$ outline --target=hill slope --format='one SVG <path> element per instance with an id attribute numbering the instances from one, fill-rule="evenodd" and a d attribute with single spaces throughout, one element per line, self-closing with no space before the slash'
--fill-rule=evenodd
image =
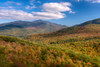
<path id="1" fill-rule="evenodd" d="M 33 22 L 23 21 L 17 21 L 9 23 L 3 24 L 0 25 L 0 35 L 4 35 L 13 36 L 22 37 L 28 35 L 40 33 L 44 33 L 53 32 L 59 30 L 63 28 L 66 28 L 66 26 L 60 25 L 46 21 L 38 20 Z"/>
<path id="2" fill-rule="evenodd" d="M 92 20 L 91 20 L 78 25 L 76 26 L 84 26 L 90 24 L 100 24 L 100 18 Z"/>
<path id="3" fill-rule="evenodd" d="M 17 38 L 12 37 L 0 36 L 0 66 L 5 67 L 100 67 L 100 39 L 96 39 L 91 41 L 92 40 L 88 41 L 81 41 L 68 43 L 60 44 L 34 44 L 33 42 Z"/>
<path id="4" fill-rule="evenodd" d="M 65 28 L 56 32 L 56 33 L 60 34 L 58 33 L 63 34 L 72 34 L 85 33 L 100 33 L 100 19 L 93 19 L 95 20 L 88 21 L 78 25 L 72 26 L 74 27 Z"/>

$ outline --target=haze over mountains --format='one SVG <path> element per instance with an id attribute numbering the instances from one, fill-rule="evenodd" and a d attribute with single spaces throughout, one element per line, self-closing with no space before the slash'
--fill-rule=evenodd
<path id="1" fill-rule="evenodd" d="M 68 27 L 64 25 L 61 25 L 53 23 L 46 21 L 41 20 L 37 20 L 32 22 L 26 21 L 19 21 L 11 22 L 3 24 L 0 25 L 0 35 L 4 35 L 13 36 L 22 37 L 33 34 L 45 33 L 52 32 L 59 30 L 63 28 L 64 28 Z"/>

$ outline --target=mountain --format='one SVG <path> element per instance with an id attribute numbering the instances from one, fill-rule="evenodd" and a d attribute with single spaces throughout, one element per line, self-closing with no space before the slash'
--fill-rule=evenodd
<path id="1" fill-rule="evenodd" d="M 60 36 L 72 34 L 86 33 L 100 33 L 100 19 L 96 19 L 94 20 L 88 21 L 81 24 L 70 27 L 59 30 L 55 32 L 44 34 L 39 34 L 45 37 L 51 37 L 52 35 L 52 37 L 56 36 Z"/>
<path id="2" fill-rule="evenodd" d="M 60 32 L 68 34 L 82 33 L 99 33 L 100 31 L 100 17 L 99 19 L 95 19 L 90 21 L 85 22 L 81 24 L 77 25 L 67 28 L 65 28 L 61 30 L 57 31 L 57 33 L 62 33 Z"/>
<path id="3" fill-rule="evenodd" d="M 89 21 L 85 22 L 85 25 L 81 25 L 84 24 L 84 23 L 81 24 L 76 26 L 76 25 L 71 27 L 65 28 L 54 32 L 42 34 L 38 34 L 34 35 L 26 36 L 26 39 L 33 40 L 31 41 L 42 43 L 46 43 L 44 44 L 49 43 L 49 44 L 52 43 L 57 43 L 62 42 L 60 43 L 64 42 L 62 43 L 71 42 L 81 41 L 85 40 L 85 41 L 93 39 L 100 38 L 100 23 L 99 25 L 100 21 L 99 23 L 98 19 L 96 19 L 94 20 L 98 22 L 93 22 L 89 23 Z M 93 19 L 92 21 L 94 21 Z M 89 24 L 86 24 L 87 23 Z"/>
<path id="4" fill-rule="evenodd" d="M 90 24 L 100 24 L 100 18 L 92 20 L 91 20 L 78 25 L 76 26 L 84 26 Z"/>
<path id="5" fill-rule="evenodd" d="M 64 28 L 68 27 L 64 25 L 61 25 L 53 23 L 46 21 L 41 20 L 37 20 L 32 22 L 26 21 L 17 21 L 3 24 L 0 25 L 0 35 L 4 35 L 13 36 L 21 37 L 33 34 L 45 33 L 52 32 L 59 30 L 63 28 Z"/>

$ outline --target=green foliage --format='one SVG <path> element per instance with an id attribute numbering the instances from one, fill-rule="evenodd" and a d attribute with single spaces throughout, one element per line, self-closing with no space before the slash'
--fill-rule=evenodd
<path id="1" fill-rule="evenodd" d="M 7 62 L 5 53 L 4 52 L 5 49 L 1 46 L 0 47 L 0 66 L 3 67 L 10 67 L 11 65 L 11 64 Z"/>
<path id="2" fill-rule="evenodd" d="M 56 41 L 55 38 L 57 37 L 51 38 L 53 37 L 49 38 L 45 38 L 47 39 L 40 37 L 42 38 L 38 38 L 43 40 L 41 40 L 42 43 L 40 44 L 39 40 L 33 39 L 34 41 L 38 43 L 39 44 L 35 44 L 31 42 L 31 43 L 28 41 L 21 39 L 12 37 L 0 36 L 0 44 L 1 42 L 0 49 L 0 57 L 2 58 L 0 63 L 1 67 L 3 65 L 5 65 L 5 67 L 12 67 L 10 66 L 15 67 L 52 67 L 50 66 L 55 67 L 53 66 L 58 67 L 66 67 L 64 66 L 70 67 L 68 66 L 75 67 L 81 67 L 79 66 L 84 67 L 100 67 L 100 42 L 99 35 L 92 36 L 92 34 L 87 37 L 88 36 L 82 36 L 83 35 L 85 34 L 78 34 L 79 35 L 74 35 L 74 38 L 73 35 L 67 36 L 70 38 L 68 38 L 64 36 L 61 37 L 60 35 L 60 39 Z M 63 40 L 66 39 L 65 40 L 67 39 L 69 42 L 62 43 L 62 38 L 63 38 Z M 54 40 L 54 44 L 50 44 L 50 42 L 53 42 Z M 61 40 L 61 42 L 57 43 L 56 42 Z M 77 37 L 80 35 L 82 35 L 80 36 L 82 37 Z M 25 43 L 25 45 L 24 45 L 21 43 Z M 46 42 L 43 41 L 45 40 Z M 64 39 L 63 37 L 65 37 Z"/>
<path id="3" fill-rule="evenodd" d="M 0 36 L 0 40 L 8 42 L 13 42 L 18 43 L 22 45 L 29 44 L 34 44 L 32 42 L 25 40 L 24 40 L 20 38 L 11 37 L 7 36 Z"/>
<path id="4" fill-rule="evenodd" d="M 55 62 L 59 63 L 59 61 L 61 61 L 60 64 L 56 64 L 56 66 L 58 66 L 58 67 L 62 67 L 62 66 L 64 67 L 64 66 L 72 66 L 72 67 L 74 66 L 74 67 L 89 67 L 90 66 L 90 67 L 100 67 L 100 64 L 99 64 L 100 63 L 100 33 L 94 32 L 93 33 L 75 33 L 75 34 L 70 34 L 68 35 L 68 34 L 62 33 L 62 35 L 59 35 L 59 33 L 58 33 L 58 36 L 55 36 L 53 35 L 55 32 L 54 33 L 49 33 L 49 34 L 39 34 L 39 35 L 33 35 L 33 36 L 27 37 L 27 39 L 31 40 L 31 41 L 33 41 L 33 42 L 37 42 L 38 44 L 41 44 L 45 46 L 42 46 L 43 48 L 45 48 L 46 46 L 49 46 L 46 49 L 43 49 L 42 60 L 46 61 L 47 60 L 47 57 L 46 56 L 47 54 L 49 54 L 49 56 L 51 55 L 52 56 L 53 55 L 55 58 L 53 58 L 53 59 L 55 59 L 55 62 L 52 61 L 55 64 Z M 100 27 L 97 27 L 100 30 Z M 49 64 L 54 66 L 53 64 Z M 53 52 L 50 52 L 50 51 L 53 51 Z M 52 57 L 49 58 L 52 59 Z M 51 54 L 48 53 L 50 52 Z M 59 61 L 58 61 L 59 58 Z M 64 57 L 62 58 L 62 57 Z M 62 60 L 62 59 L 64 59 Z M 94 28 L 95 29 L 95 28 Z M 64 35 L 63 35 L 64 34 Z M 42 51 L 42 50 L 41 50 Z M 49 51 L 49 52 L 48 51 Z"/>

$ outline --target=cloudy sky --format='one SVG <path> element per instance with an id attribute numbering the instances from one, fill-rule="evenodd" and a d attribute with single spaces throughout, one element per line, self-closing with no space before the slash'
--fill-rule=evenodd
<path id="1" fill-rule="evenodd" d="M 13 21 L 19 20 L 26 21 L 32 21 L 40 19 L 47 20 L 55 23 L 71 26 L 77 24 L 79 24 L 88 20 L 97 19 L 95 18 L 100 18 L 100 0 L 0 0 L 0 23 L 3 23 Z"/>

